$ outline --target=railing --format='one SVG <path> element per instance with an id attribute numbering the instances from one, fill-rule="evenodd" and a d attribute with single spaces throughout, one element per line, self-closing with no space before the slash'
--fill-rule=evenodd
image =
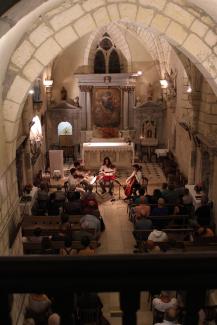
<path id="1" fill-rule="evenodd" d="M 136 312 L 139 308 L 139 295 L 141 291 L 156 290 L 186 290 L 186 315 L 184 325 L 197 325 L 197 312 L 205 303 L 206 290 L 217 288 L 217 253 L 188 253 L 183 254 L 129 255 L 115 255 L 84 257 L 67 257 L 46 256 L 28 257 L 24 256 L 20 257 L 0 257 L 0 324 L 11 325 L 10 314 L 9 293 L 49 292 L 60 293 L 63 297 L 72 292 L 82 291 L 91 292 L 112 292 L 116 291 L 120 292 L 120 302 L 123 313 L 122 323 L 125 325 L 136 325 Z"/>

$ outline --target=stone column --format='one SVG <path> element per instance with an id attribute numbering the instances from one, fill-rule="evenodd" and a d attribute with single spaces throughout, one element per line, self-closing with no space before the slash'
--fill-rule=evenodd
<path id="1" fill-rule="evenodd" d="M 86 86 L 81 85 L 80 87 L 79 85 L 80 92 L 79 97 L 79 101 L 81 108 L 82 106 L 81 115 L 81 130 L 86 130 L 87 128 L 87 122 L 86 115 L 87 117 L 86 108 Z"/>
<path id="2" fill-rule="evenodd" d="M 191 145 L 191 158 L 189 162 L 188 173 L 188 184 L 193 185 L 195 184 L 195 174 L 196 164 L 197 156 L 196 147 L 193 139 L 192 138 Z"/>
<path id="3" fill-rule="evenodd" d="M 129 109 L 130 101 L 129 103 L 130 94 L 134 89 L 134 87 L 132 86 L 125 86 L 122 88 L 124 93 L 123 104 L 123 129 L 126 130 L 129 128 Z"/>
<path id="4" fill-rule="evenodd" d="M 135 98 L 135 87 L 132 86 L 129 93 L 129 127 L 130 129 L 134 129 L 134 114 Z"/>
<path id="5" fill-rule="evenodd" d="M 90 86 L 87 86 L 86 99 L 87 115 L 87 130 L 92 130 L 92 115 L 91 117 L 92 111 L 92 99 L 91 101 L 92 93 L 92 88 L 94 87 Z"/>

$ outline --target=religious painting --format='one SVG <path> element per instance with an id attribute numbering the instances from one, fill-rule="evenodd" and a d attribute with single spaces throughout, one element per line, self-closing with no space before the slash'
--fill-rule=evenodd
<path id="1" fill-rule="evenodd" d="M 94 136 L 102 138 L 109 138 L 118 137 L 121 118 L 121 94 L 120 89 L 116 88 L 95 88 L 93 96 L 93 113 L 92 111 L 93 122 Z"/>

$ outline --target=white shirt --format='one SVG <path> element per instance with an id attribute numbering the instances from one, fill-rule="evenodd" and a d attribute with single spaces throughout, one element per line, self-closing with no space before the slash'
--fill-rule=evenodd
<path id="1" fill-rule="evenodd" d="M 142 172 L 140 171 L 135 172 L 137 171 L 133 171 L 133 173 L 128 177 L 126 181 L 128 182 L 132 177 L 135 177 L 137 181 L 141 186 L 143 182 L 143 179 Z"/>
<path id="2" fill-rule="evenodd" d="M 152 240 L 154 242 L 164 242 L 168 240 L 168 237 L 166 233 L 162 231 L 158 230 L 156 230 L 156 229 L 152 231 L 148 237 L 148 240 Z"/>
<path id="3" fill-rule="evenodd" d="M 102 172 L 104 172 L 106 176 L 111 176 L 115 174 L 115 168 L 107 167 L 106 165 L 102 165 L 100 169 L 100 172 L 104 173 Z"/>
<path id="4" fill-rule="evenodd" d="M 77 180 L 74 176 L 70 174 L 68 178 L 68 182 L 71 188 L 72 187 L 76 187 L 79 183 L 78 178 Z"/>
<path id="5" fill-rule="evenodd" d="M 167 309 L 172 308 L 177 306 L 177 299 L 175 298 L 173 298 L 168 302 L 167 303 L 162 301 L 160 298 L 154 298 L 152 302 L 153 306 L 156 310 L 161 312 L 165 312 Z"/>

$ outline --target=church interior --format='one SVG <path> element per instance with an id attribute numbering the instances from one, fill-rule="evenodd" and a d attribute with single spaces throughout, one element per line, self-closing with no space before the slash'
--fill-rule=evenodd
<path id="1" fill-rule="evenodd" d="M 0 269 L 0 323 L 4 325 L 153 325 L 217 325 L 217 62 L 217 0 L 50 0 L 9 0 L 0 3 Z"/>

